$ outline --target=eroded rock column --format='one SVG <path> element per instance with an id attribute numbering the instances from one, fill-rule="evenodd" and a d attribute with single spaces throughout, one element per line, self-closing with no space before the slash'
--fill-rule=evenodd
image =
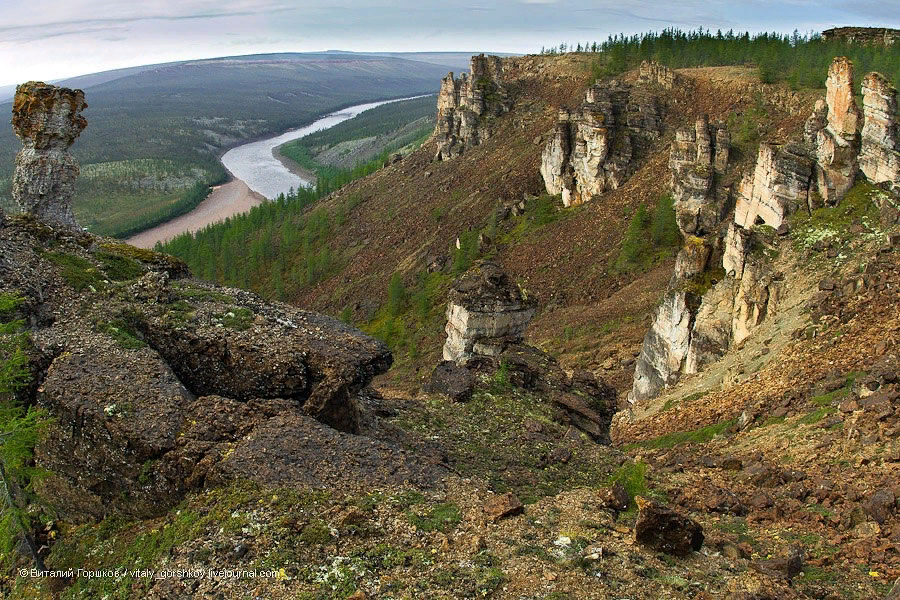
<path id="1" fill-rule="evenodd" d="M 865 77 L 862 84 L 863 104 L 865 123 L 862 130 L 861 143 L 860 168 L 869 180 L 874 183 L 890 182 L 894 185 L 900 185 L 900 137 L 897 130 L 897 91 L 882 74 L 872 72 Z"/>
<path id="2" fill-rule="evenodd" d="M 862 115 L 855 102 L 853 91 L 853 66 L 851 61 L 845 57 L 837 57 L 829 69 L 826 85 L 827 125 L 818 131 L 816 141 L 817 176 L 819 192 L 826 204 L 836 204 L 852 186 L 859 168 L 858 155 L 860 146 L 858 133 Z"/>
<path id="3" fill-rule="evenodd" d="M 78 226 L 71 208 L 79 166 L 67 150 L 88 124 L 80 112 L 87 107 L 83 91 L 57 87 L 40 82 L 28 82 L 17 87 L 13 108 L 12 126 L 25 147 L 17 154 L 12 196 L 21 208 L 45 223 L 70 227 Z"/>

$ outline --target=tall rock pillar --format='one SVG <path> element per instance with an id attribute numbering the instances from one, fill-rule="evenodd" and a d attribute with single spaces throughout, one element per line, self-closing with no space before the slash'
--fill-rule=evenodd
<path id="1" fill-rule="evenodd" d="M 40 220 L 49 224 L 70 227 L 78 226 L 71 208 L 79 166 L 67 150 L 88 124 L 80 112 L 87 107 L 83 91 L 57 87 L 40 82 L 28 82 L 17 87 L 12 113 L 12 126 L 25 147 L 17 155 L 13 186 L 13 197 L 21 209 L 32 214 Z"/>
<path id="2" fill-rule="evenodd" d="M 845 57 L 837 57 L 829 69 L 826 85 L 827 125 L 817 133 L 816 149 L 818 184 L 819 192 L 827 204 L 836 204 L 852 186 L 859 168 L 858 157 L 860 146 L 859 130 L 862 120 L 862 114 L 855 102 L 853 90 L 853 63 Z"/>

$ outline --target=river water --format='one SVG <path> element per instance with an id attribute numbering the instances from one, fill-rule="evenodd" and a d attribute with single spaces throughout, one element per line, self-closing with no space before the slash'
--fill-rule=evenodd
<path id="1" fill-rule="evenodd" d="M 245 182 L 250 189 L 271 200 L 276 198 L 280 193 L 287 193 L 291 187 L 309 186 L 311 182 L 291 172 L 274 155 L 274 151 L 278 146 L 321 130 L 329 128 L 353 117 L 366 110 L 388 103 L 409 99 L 410 98 L 384 101 L 356 105 L 330 114 L 307 126 L 289 131 L 278 136 L 242 145 L 230 150 L 223 155 L 222 162 L 234 177 Z"/>
<path id="2" fill-rule="evenodd" d="M 196 231 L 228 217 L 248 211 L 254 206 L 264 202 L 264 198 L 274 199 L 281 193 L 287 193 L 292 187 L 296 189 L 310 183 L 287 169 L 274 155 L 274 149 L 283 144 L 320 130 L 329 128 L 351 118 L 368 109 L 392 102 L 420 97 L 406 98 L 361 104 L 332 113 L 307 126 L 267 139 L 242 145 L 226 152 L 222 158 L 223 165 L 234 175 L 234 180 L 216 188 L 191 212 L 127 239 L 130 244 L 144 248 L 152 248 L 158 242 L 163 243 L 182 233 Z"/>

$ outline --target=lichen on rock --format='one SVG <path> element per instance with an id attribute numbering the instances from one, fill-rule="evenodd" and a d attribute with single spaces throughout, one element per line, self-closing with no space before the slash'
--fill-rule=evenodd
<path id="1" fill-rule="evenodd" d="M 48 224 L 70 227 L 77 226 L 71 207 L 79 166 L 67 150 L 88 124 L 81 112 L 86 106 L 83 91 L 57 87 L 40 82 L 28 82 L 17 87 L 12 112 L 12 122 L 15 132 L 25 146 L 17 155 L 12 195 L 20 208 Z"/>

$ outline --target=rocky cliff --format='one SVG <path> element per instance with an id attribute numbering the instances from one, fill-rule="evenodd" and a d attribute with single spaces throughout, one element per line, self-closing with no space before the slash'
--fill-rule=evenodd
<path id="1" fill-rule="evenodd" d="M 878 183 L 887 182 L 892 186 L 900 185 L 900 135 L 898 135 L 897 91 L 884 76 L 878 73 L 869 73 L 862 82 L 864 122 L 861 134 L 861 153 L 859 159 L 860 169 L 871 182 Z"/>
<path id="2" fill-rule="evenodd" d="M 896 109 L 893 89 L 879 74 L 868 74 L 863 83 L 865 114 L 856 107 L 852 86 L 853 66 L 845 57 L 836 58 L 828 71 L 825 101 L 819 101 L 804 126 L 802 139 L 778 146 L 762 143 L 754 166 L 737 187 L 733 217 L 722 231 L 719 226 L 724 200 L 711 193 L 711 174 L 717 151 L 706 121 L 698 121 L 694 129 L 679 130 L 671 147 L 670 166 L 678 225 L 688 241 L 678 257 L 669 289 L 654 318 L 638 357 L 629 401 L 640 403 L 654 396 L 685 374 L 693 373 L 722 357 L 730 347 L 741 344 L 764 319 L 777 311 L 786 281 L 771 263 L 773 235 L 788 235 L 787 218 L 793 214 L 839 203 L 852 186 L 861 168 L 870 181 L 896 185 L 897 146 L 893 133 Z M 885 205 L 884 214 L 896 201 L 884 193 L 875 200 Z"/>
<path id="3" fill-rule="evenodd" d="M 31 322 L 32 368 L 38 385 L 30 401 L 46 409 L 53 420 L 49 434 L 36 450 L 37 463 L 53 473 L 41 483 L 44 496 L 58 502 L 61 514 L 73 520 L 117 514 L 144 517 L 163 513 L 190 490 L 238 479 L 251 479 L 261 483 L 315 487 L 346 482 L 419 480 L 431 468 L 408 465 L 396 446 L 356 434 L 379 435 L 368 401 L 368 382 L 391 365 L 392 355 L 384 345 L 334 319 L 282 305 L 267 304 L 251 293 L 193 282 L 182 264 L 167 257 L 87 235 L 56 232 L 27 216 L 8 218 L 0 232 L 3 265 L 0 290 L 24 296 L 21 315 Z M 52 241 L 53 251 L 35 251 Z"/>
<path id="4" fill-rule="evenodd" d="M 841 27 L 837 28 L 833 28 L 822 31 L 822 39 L 828 41 L 835 40 L 839 40 L 849 43 L 865 44 L 890 46 L 900 39 L 900 30 L 887 28 L 869 27 Z"/>
<path id="5" fill-rule="evenodd" d="M 462 73 L 457 79 L 451 71 L 442 81 L 437 103 L 437 122 L 434 134 L 437 145 L 436 160 L 444 160 L 458 156 L 469 146 L 476 146 L 491 135 L 490 118 L 498 116 L 509 109 L 507 92 L 503 83 L 503 63 L 498 56 L 486 56 L 482 54 L 471 58 L 469 74 Z"/>
<path id="6" fill-rule="evenodd" d="M 552 195 L 561 195 L 565 206 L 587 202 L 605 191 L 620 187 L 635 170 L 637 160 L 644 157 L 650 145 L 660 135 L 662 128 L 663 103 L 653 84 L 675 82 L 671 71 L 648 67 L 640 85 L 632 86 L 613 80 L 596 84 L 587 90 L 583 103 L 576 111 L 561 110 L 556 127 L 543 151 L 540 170 L 547 192 Z"/>

